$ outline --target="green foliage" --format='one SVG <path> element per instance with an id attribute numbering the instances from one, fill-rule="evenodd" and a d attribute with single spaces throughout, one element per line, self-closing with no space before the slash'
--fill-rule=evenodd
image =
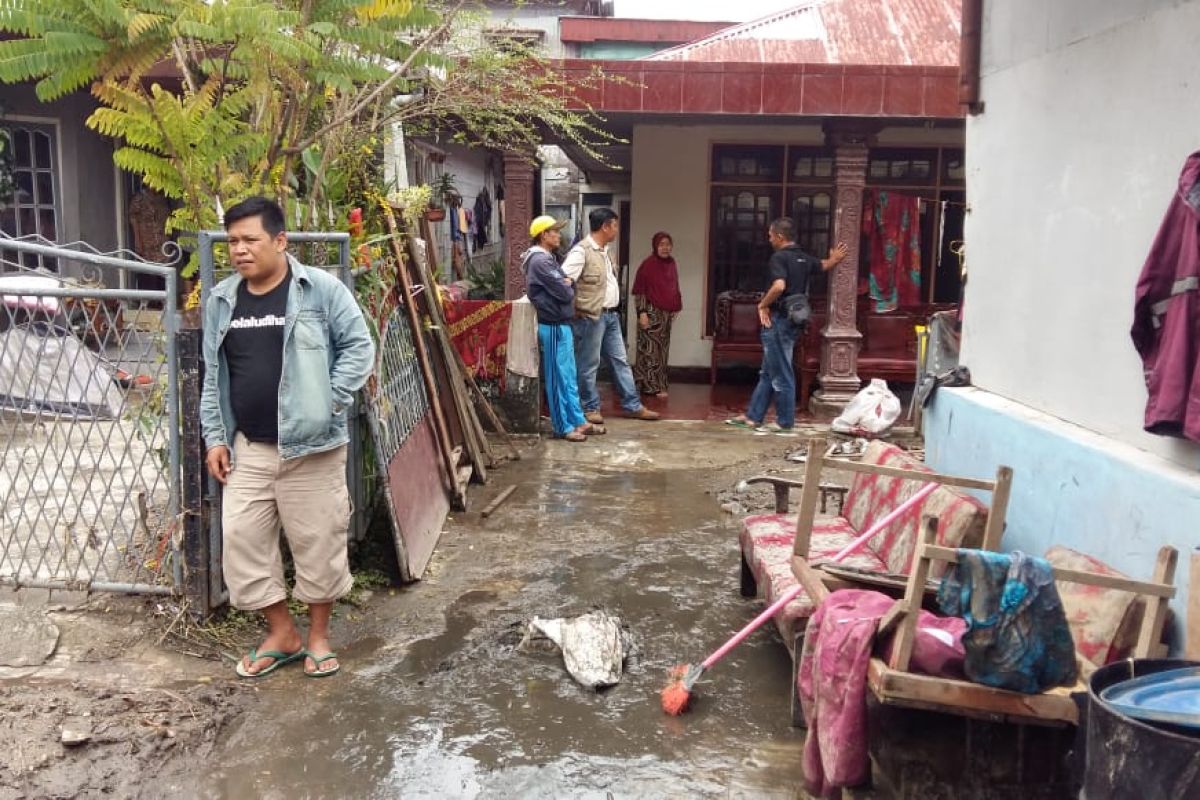
<path id="1" fill-rule="evenodd" d="M 371 206 L 365 199 L 379 190 L 380 134 L 397 121 L 413 132 L 448 137 L 458 142 L 531 152 L 548 129 L 592 152 L 608 139 L 588 116 L 567 109 L 560 79 L 534 54 L 486 40 L 478 17 L 464 14 L 465 0 L 0 0 L 0 59 L 0 83 L 35 81 L 38 96 L 47 102 L 87 87 L 100 103 L 86 124 L 119 142 L 114 161 L 177 203 L 167 227 L 182 235 L 217 225 L 219 209 L 255 193 L 276 197 L 302 229 L 340 225 L 348 205 Z"/>
<path id="2" fill-rule="evenodd" d="M 506 267 L 504 259 L 497 259 L 487 268 L 473 267 L 469 272 L 468 278 L 473 288 L 487 299 L 504 299 L 506 287 Z"/>

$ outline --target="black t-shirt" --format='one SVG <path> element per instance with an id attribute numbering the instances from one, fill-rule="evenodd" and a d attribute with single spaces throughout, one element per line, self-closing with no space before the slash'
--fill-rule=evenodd
<path id="1" fill-rule="evenodd" d="M 821 270 L 820 260 L 804 252 L 795 244 L 781 248 L 773 253 L 768 263 L 768 289 L 775 281 L 783 279 L 786 283 L 785 290 L 771 307 L 778 313 L 785 313 L 785 300 L 790 295 L 807 293 L 811 272 Z"/>
<path id="2" fill-rule="evenodd" d="M 278 393 L 282 370 L 285 316 L 291 277 L 290 268 L 287 277 L 275 288 L 261 296 L 250 292 L 245 281 L 240 284 L 230 326 L 222 345 L 229 371 L 231 404 L 236 426 L 248 439 L 255 442 L 276 443 L 278 439 Z"/>

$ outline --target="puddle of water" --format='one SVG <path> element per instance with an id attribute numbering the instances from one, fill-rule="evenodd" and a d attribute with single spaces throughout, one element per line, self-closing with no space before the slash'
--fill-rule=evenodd
<path id="1" fill-rule="evenodd" d="M 314 681 L 289 673 L 264 684 L 262 706 L 234 733 L 219 760 L 224 767 L 204 785 L 204 797 L 596 797 L 794 797 L 798 792 L 803 733 L 789 728 L 787 705 L 790 664 L 773 628 L 756 634 L 710 672 L 698 689 L 694 710 L 680 719 L 664 716 L 657 701 L 668 667 L 680 661 L 699 661 L 751 617 L 757 606 L 737 595 L 737 538 L 719 519 L 714 503 L 688 473 L 583 474 L 558 464 L 538 471 L 510 508 L 506 527 L 470 534 L 473 550 L 438 580 L 448 582 L 475 558 L 496 590 L 474 590 L 464 576 L 463 591 L 451 605 L 428 609 L 446 623 L 441 631 L 413 640 L 410 630 L 380 631 L 378 641 L 347 649 L 347 668 L 334 680 Z M 627 620 L 640 649 L 619 685 L 599 695 L 571 682 L 558 656 L 517 652 L 522 626 L 531 616 L 570 616 L 604 606 Z M 403 602 L 422 603 L 420 586 Z"/>

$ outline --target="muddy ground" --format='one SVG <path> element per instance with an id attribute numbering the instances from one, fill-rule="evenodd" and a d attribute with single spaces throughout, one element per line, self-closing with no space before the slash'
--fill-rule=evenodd
<path id="1" fill-rule="evenodd" d="M 785 459 L 803 440 L 750 434 L 711 423 L 614 422 L 608 436 L 580 445 L 550 441 L 526 451 L 525 459 L 496 470 L 489 485 L 473 490 L 472 511 L 452 517 L 423 582 L 358 594 L 356 606 L 339 606 L 334 632 L 344 670 L 332 679 L 307 680 L 297 664 L 256 682 L 235 679 L 228 661 L 258 633 L 238 618 L 206 630 L 192 629 L 169 602 L 129 598 L 90 598 L 84 606 L 49 607 L 64 635 L 54 659 L 40 669 L 0 669 L 0 799 L 34 797 L 352 798 L 425 797 L 800 797 L 802 732 L 789 727 L 788 657 L 772 626 L 752 637 L 705 677 L 692 712 L 679 719 L 663 716 L 656 697 L 671 664 L 702 658 L 750 618 L 757 605 L 738 594 L 737 517 L 773 506 L 770 489 L 735 492 L 738 480 L 767 471 L 800 474 L 804 466 Z M 603 607 L 625 618 L 639 646 L 620 685 L 599 694 L 573 684 L 558 657 L 519 652 L 516 647 L 529 618 L 572 615 Z M 477 511 L 513 483 L 518 491 L 488 520 Z M 64 733 L 84 741 L 64 745 Z"/>

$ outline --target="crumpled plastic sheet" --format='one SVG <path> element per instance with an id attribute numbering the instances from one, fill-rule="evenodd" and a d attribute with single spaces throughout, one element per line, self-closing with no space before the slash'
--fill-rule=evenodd
<path id="1" fill-rule="evenodd" d="M 524 651 L 538 651 L 555 650 L 561 651 L 567 671 L 576 682 L 589 689 L 598 690 L 613 686 L 620 681 L 628 658 L 634 653 L 634 642 L 631 634 L 620 618 L 603 610 L 586 613 L 577 617 L 546 619 L 535 617 L 528 623 L 525 635 L 517 648 Z"/>

